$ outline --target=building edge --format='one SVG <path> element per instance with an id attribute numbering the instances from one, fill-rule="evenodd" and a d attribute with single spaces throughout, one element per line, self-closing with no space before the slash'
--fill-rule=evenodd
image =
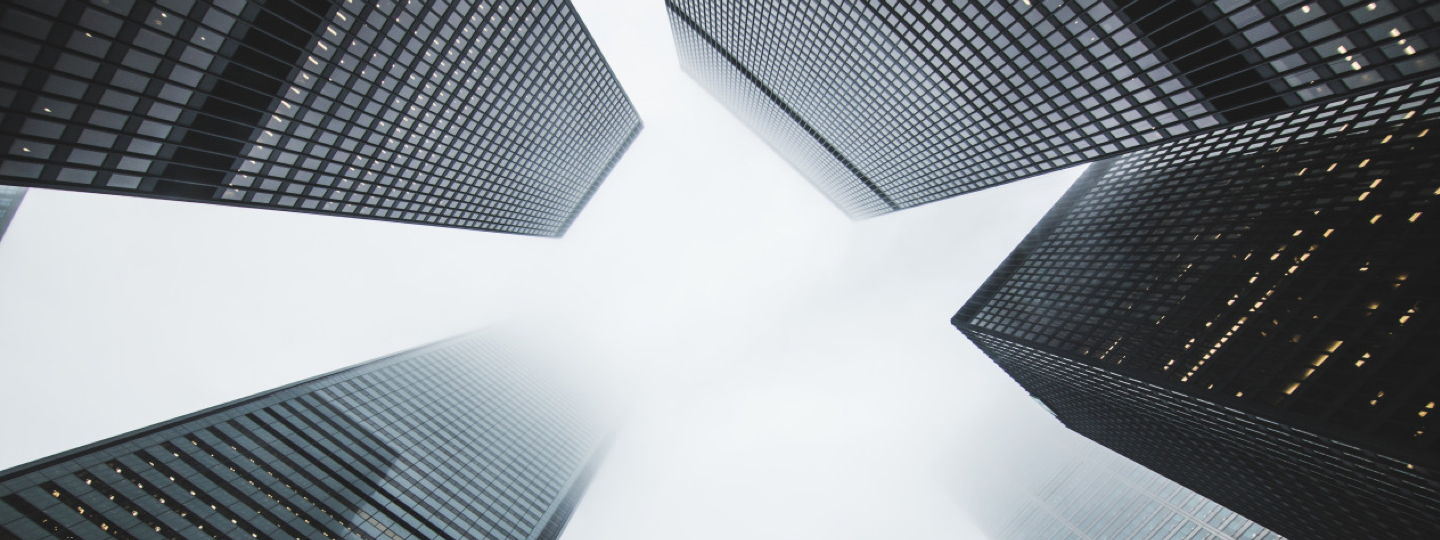
<path id="1" fill-rule="evenodd" d="M 559 239 L 565 235 L 583 210 L 587 207 L 591 199 L 607 179 L 613 169 L 627 152 L 642 130 L 644 126 L 643 120 L 638 120 L 632 130 L 600 172 L 597 178 L 591 185 L 579 201 L 575 210 L 557 230 L 556 234 L 548 236 Z"/>
<path id="2" fill-rule="evenodd" d="M 438 340 L 429 343 L 330 371 L 281 386 L 189 413 L 68 450 L 34 460 L 0 471 L 0 482 L 5 482 L 73 458 L 118 445 L 168 429 L 176 425 L 196 418 L 213 414 L 268 398 L 303 385 L 320 381 L 360 369 L 377 367 L 440 347 L 452 341 L 491 333 L 493 330 L 478 330 Z"/>

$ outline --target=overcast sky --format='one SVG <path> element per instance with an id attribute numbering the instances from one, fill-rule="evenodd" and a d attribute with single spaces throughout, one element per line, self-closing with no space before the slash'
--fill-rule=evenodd
<path id="1" fill-rule="evenodd" d="M 630 385 L 639 402 L 565 535 L 566 540 L 980 538 L 955 497 L 954 464 L 1016 442 L 1005 437 L 1006 426 L 1062 430 L 949 323 L 949 318 L 1080 173 L 1072 169 L 865 221 L 852 222 L 679 70 L 662 1 L 576 0 L 578 9 L 647 125 L 564 239 L 545 239 L 344 218 L 32 189 L 0 245 L 0 412 L 0 469 L 344 366 L 510 319 L 541 321 L 554 337 L 589 352 L 584 360 Z"/>

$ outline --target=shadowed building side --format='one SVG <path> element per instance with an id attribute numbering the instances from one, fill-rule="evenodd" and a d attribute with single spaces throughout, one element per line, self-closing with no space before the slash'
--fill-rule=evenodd
<path id="1" fill-rule="evenodd" d="M 1307 108 L 1142 151 L 1092 166 L 952 320 L 956 326 L 1072 429 L 1292 539 L 1440 537 L 1440 439 L 1433 416 L 1440 389 L 1440 366 L 1431 360 L 1440 343 L 1435 316 L 1439 254 L 1429 247 L 1440 241 L 1435 127 L 1440 126 L 1439 78 Z"/>

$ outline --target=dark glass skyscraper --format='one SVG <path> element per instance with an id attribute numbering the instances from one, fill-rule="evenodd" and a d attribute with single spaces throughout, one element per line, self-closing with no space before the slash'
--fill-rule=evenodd
<path id="1" fill-rule="evenodd" d="M 0 239 L 3 239 L 4 234 L 8 228 L 26 193 L 27 188 L 0 185 Z"/>
<path id="2" fill-rule="evenodd" d="M 1077 164 L 1116 156 L 1142 147 L 1424 77 L 1439 67 L 1440 7 L 1413 0 L 1311 2 L 1230 0 L 1216 2 L 1183 0 L 1141 2 L 1106 0 L 929 1 L 915 0 L 666 0 L 682 66 L 849 215 L 866 218 Z"/>
<path id="3" fill-rule="evenodd" d="M 564 0 L 441 1 L 231 0 L 108 0 L 101 2 L 20 0 L 0 6 L 0 183 L 297 211 L 546 236 L 561 236 L 642 127 L 641 121 L 570 4 Z"/>
<path id="4" fill-rule="evenodd" d="M 0 537 L 7 540 L 72 539 L 430 539 L 555 539 L 560 535 L 598 464 L 599 433 L 545 377 L 535 375 L 507 341 L 484 332 L 440 342 L 303 381 L 0 472 Z"/>
<path id="5" fill-rule="evenodd" d="M 1434 416 L 1440 397 L 1440 319 L 1435 318 L 1440 280 L 1440 174 L 1440 140 L 1431 131 L 1440 125 L 1440 79 L 1429 79 L 1204 134 L 1092 165 L 955 317 L 953 323 L 1070 428 L 1288 537 L 1314 539 L 1397 539 L 1440 538 L 1440 428 Z"/>

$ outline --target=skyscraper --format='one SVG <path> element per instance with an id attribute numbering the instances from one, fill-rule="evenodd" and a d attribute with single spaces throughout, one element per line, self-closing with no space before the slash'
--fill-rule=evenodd
<path id="1" fill-rule="evenodd" d="M 972 518 L 991 540 L 1276 540 L 1282 538 L 1270 530 L 1151 471 L 1087 441 L 1080 449 L 1070 445 L 1010 445 L 998 459 L 972 460 L 971 466 L 981 469 L 966 490 L 978 493 L 970 508 Z"/>
<path id="2" fill-rule="evenodd" d="M 547 384 L 505 340 L 485 332 L 439 342 L 289 385 L 0 472 L 0 537 L 7 539 L 277 539 L 354 538 L 363 540 L 504 538 L 553 540 L 560 535 L 599 462 L 600 436 L 564 393 Z"/>
<path id="3" fill-rule="evenodd" d="M 1290 538 L 1440 538 L 1440 432 L 1433 416 L 1440 397 L 1440 365 L 1433 361 L 1440 332 L 1434 313 L 1440 264 L 1440 184 L 1435 180 L 1440 146 L 1431 130 L 1440 125 L 1440 79 L 1429 79 L 1204 134 L 1092 165 L 952 320 L 955 325 L 1070 428 Z"/>
<path id="4" fill-rule="evenodd" d="M 0 107 L 0 183 L 296 211 L 545 236 L 561 236 L 641 129 L 641 121 L 568 0 L 436 1 L 265 0 L 252 2 L 167 0 L 119 0 L 93 3 L 22 0 L 0 7 Z"/>
<path id="5" fill-rule="evenodd" d="M 1028 0 L 1009 2 L 890 0 L 843 1 L 743 0 L 666 0 L 682 66 L 847 213 L 858 218 L 890 212 L 1081 163 L 1112 157 L 1161 142 L 1426 77 L 1440 65 L 1434 43 L 1440 43 L 1440 8 L 1413 0 L 1322 2 L 1199 1 L 1181 0 L 1150 2 Z"/>
<path id="6" fill-rule="evenodd" d="M 2 238 L 14 216 L 26 193 L 26 188 L 9 186 L 0 186 L 0 239 L 4 239 Z"/>

